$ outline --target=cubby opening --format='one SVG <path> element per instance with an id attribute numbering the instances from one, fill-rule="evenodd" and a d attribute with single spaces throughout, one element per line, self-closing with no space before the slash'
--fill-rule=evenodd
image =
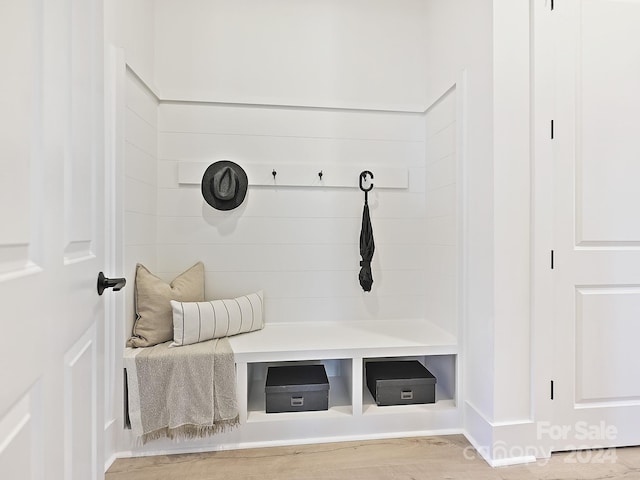
<path id="1" fill-rule="evenodd" d="M 247 422 L 252 422 L 323 417 L 353 415 L 353 396 L 352 359 L 323 359 L 319 360 L 293 361 L 287 362 L 259 362 L 247 364 Z M 265 386 L 267 371 L 269 366 L 294 365 L 313 365 L 320 364 L 324 365 L 329 381 L 329 407 L 327 411 L 274 413 L 266 414 L 265 409 Z"/>
<path id="2" fill-rule="evenodd" d="M 373 415 L 414 412 L 428 410 L 437 410 L 455 408 L 457 403 L 456 396 L 456 384 L 457 380 L 456 369 L 457 355 L 449 354 L 445 355 L 435 355 L 380 357 L 363 358 L 362 367 L 362 415 Z M 429 370 L 436 378 L 435 404 L 424 404 L 389 406 L 379 407 L 376 403 L 366 384 L 366 366 L 368 362 L 386 360 L 417 360 Z"/>

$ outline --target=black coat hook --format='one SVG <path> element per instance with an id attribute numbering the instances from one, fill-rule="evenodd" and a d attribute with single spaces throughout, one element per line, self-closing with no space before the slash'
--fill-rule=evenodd
<path id="1" fill-rule="evenodd" d="M 323 171 L 321 170 L 318 174 L 320 181 L 322 180 L 323 175 Z"/>
<path id="2" fill-rule="evenodd" d="M 277 173 L 275 169 L 272 170 L 272 175 L 275 180 Z"/>

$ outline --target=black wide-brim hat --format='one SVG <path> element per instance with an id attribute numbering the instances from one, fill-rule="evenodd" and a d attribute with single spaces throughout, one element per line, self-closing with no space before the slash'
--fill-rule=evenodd
<path id="1" fill-rule="evenodd" d="M 246 173 L 242 167 L 235 163 L 227 160 L 222 160 L 209 165 L 204 174 L 201 185 L 202 194 L 206 202 L 217 210 L 231 210 L 241 205 L 244 200 L 247 191 L 248 181 Z"/>

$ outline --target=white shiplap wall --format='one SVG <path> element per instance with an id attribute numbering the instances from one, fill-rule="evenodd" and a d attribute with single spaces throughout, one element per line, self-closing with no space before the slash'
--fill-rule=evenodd
<path id="1" fill-rule="evenodd" d="M 125 198 L 124 202 L 125 228 L 125 274 L 128 281 L 126 292 L 126 316 L 125 335 L 130 335 L 134 317 L 133 308 L 133 290 L 135 278 L 135 266 L 139 261 L 153 270 L 157 267 L 156 256 L 157 171 L 157 118 L 158 102 L 155 97 L 131 70 L 127 70 L 125 86 L 125 155 L 124 184 Z"/>
<path id="2" fill-rule="evenodd" d="M 426 199 L 424 115 L 401 113 L 323 109 L 242 106 L 170 102 L 159 105 L 158 154 L 157 268 L 159 275 L 169 280 L 198 260 L 205 262 L 207 298 L 224 298 L 264 289 L 266 302 L 266 321 L 336 321 L 425 317 L 427 274 L 425 264 L 428 205 Z M 178 163 L 182 160 L 205 160 L 212 161 L 227 159 L 240 163 L 311 163 L 320 165 L 357 164 L 375 173 L 377 166 L 399 166 L 409 169 L 410 188 L 400 190 L 374 189 L 370 201 L 376 248 L 373 266 L 375 284 L 371 293 L 364 293 L 358 283 L 359 260 L 358 243 L 364 195 L 357 187 L 358 178 L 354 178 L 354 188 L 250 187 L 243 205 L 230 212 L 215 211 L 203 201 L 199 185 L 179 185 L 177 181 Z"/>
<path id="3" fill-rule="evenodd" d="M 426 261 L 425 266 L 428 273 L 426 289 L 426 318 L 454 333 L 457 326 L 458 308 L 458 219 L 458 189 L 457 122 L 456 89 L 452 88 L 433 105 L 426 113 L 426 200 L 427 206 L 425 227 L 426 231 Z"/>

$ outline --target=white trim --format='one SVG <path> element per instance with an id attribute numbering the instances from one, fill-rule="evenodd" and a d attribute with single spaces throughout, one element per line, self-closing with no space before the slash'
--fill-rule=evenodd
<path id="1" fill-rule="evenodd" d="M 106 237 L 104 267 L 109 276 L 123 276 L 124 270 L 124 123 L 126 109 L 125 102 L 125 80 L 127 68 L 123 49 L 112 45 L 107 45 L 105 55 L 105 224 Z M 117 451 L 121 449 L 124 403 L 122 374 L 123 366 L 125 303 L 125 297 L 122 293 L 117 295 L 105 295 L 104 358 L 105 363 L 103 383 L 104 409 L 103 454 L 105 459 L 105 471 L 117 456 Z M 133 279 L 129 279 L 129 288 L 133 288 Z"/>
<path id="2" fill-rule="evenodd" d="M 155 85 L 147 81 L 141 73 L 128 62 L 127 68 L 139 82 L 143 86 L 153 95 L 160 104 L 169 103 L 202 104 L 225 106 L 258 107 L 286 109 L 331 110 L 364 111 L 415 114 L 424 114 L 437 100 L 430 99 L 424 104 L 370 104 L 348 103 L 324 104 L 301 104 L 297 101 L 279 98 L 275 99 L 263 97 L 250 97 L 226 99 L 222 100 L 206 92 L 199 92 L 175 90 L 161 90 Z"/>
<path id="3" fill-rule="evenodd" d="M 104 472 L 107 472 L 108 470 L 118 458 L 121 458 L 118 453 L 114 453 L 108 457 L 105 461 L 104 468 Z"/>
<path id="4" fill-rule="evenodd" d="M 398 432 L 379 434 L 370 434 L 339 436 L 306 438 L 302 439 L 248 442 L 235 443 L 231 446 L 228 444 L 213 444 L 205 446 L 195 447 L 182 447 L 173 449 L 143 450 L 132 451 L 132 450 L 118 452 L 117 458 L 129 458 L 190 453 L 198 453 L 271 447 L 306 445 L 310 445 L 324 443 L 338 443 L 345 442 L 379 440 L 399 438 L 426 437 L 432 436 L 455 435 L 463 434 L 462 429 L 443 429 L 441 430 L 430 430 L 403 432 Z"/>
<path id="5" fill-rule="evenodd" d="M 521 419 L 510 422 L 492 422 L 471 403 L 465 402 L 464 412 L 465 416 L 465 435 L 478 454 L 492 467 L 498 467 L 535 462 L 539 458 L 545 458 L 549 456 L 548 449 L 540 439 L 535 438 L 534 432 L 536 425 L 531 419 Z"/>
<path id="6" fill-rule="evenodd" d="M 492 460 L 488 462 L 490 466 L 495 468 L 500 467 L 508 466 L 525 464 L 530 463 L 534 463 L 538 460 L 535 456 L 523 456 L 519 457 L 513 457 L 497 460 Z"/>
<path id="7" fill-rule="evenodd" d="M 466 346 L 463 333 L 468 317 L 467 303 L 468 281 L 468 222 L 468 180 L 467 176 L 468 168 L 467 164 L 468 154 L 467 150 L 468 142 L 468 85 L 467 72 L 464 68 L 460 73 L 455 84 L 456 92 L 456 129 L 457 181 L 458 185 L 457 208 L 458 272 L 457 294 L 458 298 L 457 317 L 458 315 L 457 334 L 458 353 L 456 369 L 456 403 L 461 405 L 461 400 L 464 396 L 465 375 L 463 366 L 466 358 Z"/>
<path id="8" fill-rule="evenodd" d="M 156 99 L 156 100 L 160 102 L 162 97 L 157 87 L 150 82 L 146 81 L 143 75 L 139 73 L 139 71 L 134 68 L 130 63 L 126 62 L 125 65 L 127 70 L 131 72 L 133 75 L 145 89 L 149 91 Z M 124 60 L 124 55 L 122 55 L 122 60 Z"/>
<path id="9" fill-rule="evenodd" d="M 493 441 L 493 429 L 488 419 L 473 404 L 468 401 L 464 401 L 463 406 L 464 427 L 465 435 L 470 442 L 479 452 L 483 452 L 485 449 L 484 447 L 491 445 Z"/>
<path id="10" fill-rule="evenodd" d="M 554 90 L 552 84 L 554 75 L 553 70 L 554 53 L 553 36 L 553 15 L 544 2 L 532 2 L 531 13 L 531 63 L 532 140 L 531 209 L 532 226 L 531 231 L 531 280 L 532 302 L 531 310 L 532 376 L 532 406 L 533 416 L 536 421 L 553 421 L 553 402 L 550 397 L 550 383 L 553 379 L 555 348 L 553 318 L 553 273 L 550 267 L 550 253 L 553 248 L 553 148 L 550 136 L 550 121 L 554 118 L 553 103 Z M 551 441 L 547 440 L 545 446 L 548 452 L 551 448 Z M 540 438 L 539 443 L 545 443 Z"/>
<path id="11" fill-rule="evenodd" d="M 166 89 L 164 90 L 153 90 L 158 92 L 158 98 L 165 102 L 223 104 L 227 105 L 252 106 L 264 106 L 280 108 L 330 109 L 335 110 L 349 110 L 383 112 L 423 113 L 426 109 L 423 105 L 417 104 L 371 104 L 340 102 L 328 104 L 316 103 L 301 104 L 297 99 L 258 97 L 254 96 L 238 97 L 231 97 L 222 99 L 213 95 L 209 92 L 200 92 Z"/>

